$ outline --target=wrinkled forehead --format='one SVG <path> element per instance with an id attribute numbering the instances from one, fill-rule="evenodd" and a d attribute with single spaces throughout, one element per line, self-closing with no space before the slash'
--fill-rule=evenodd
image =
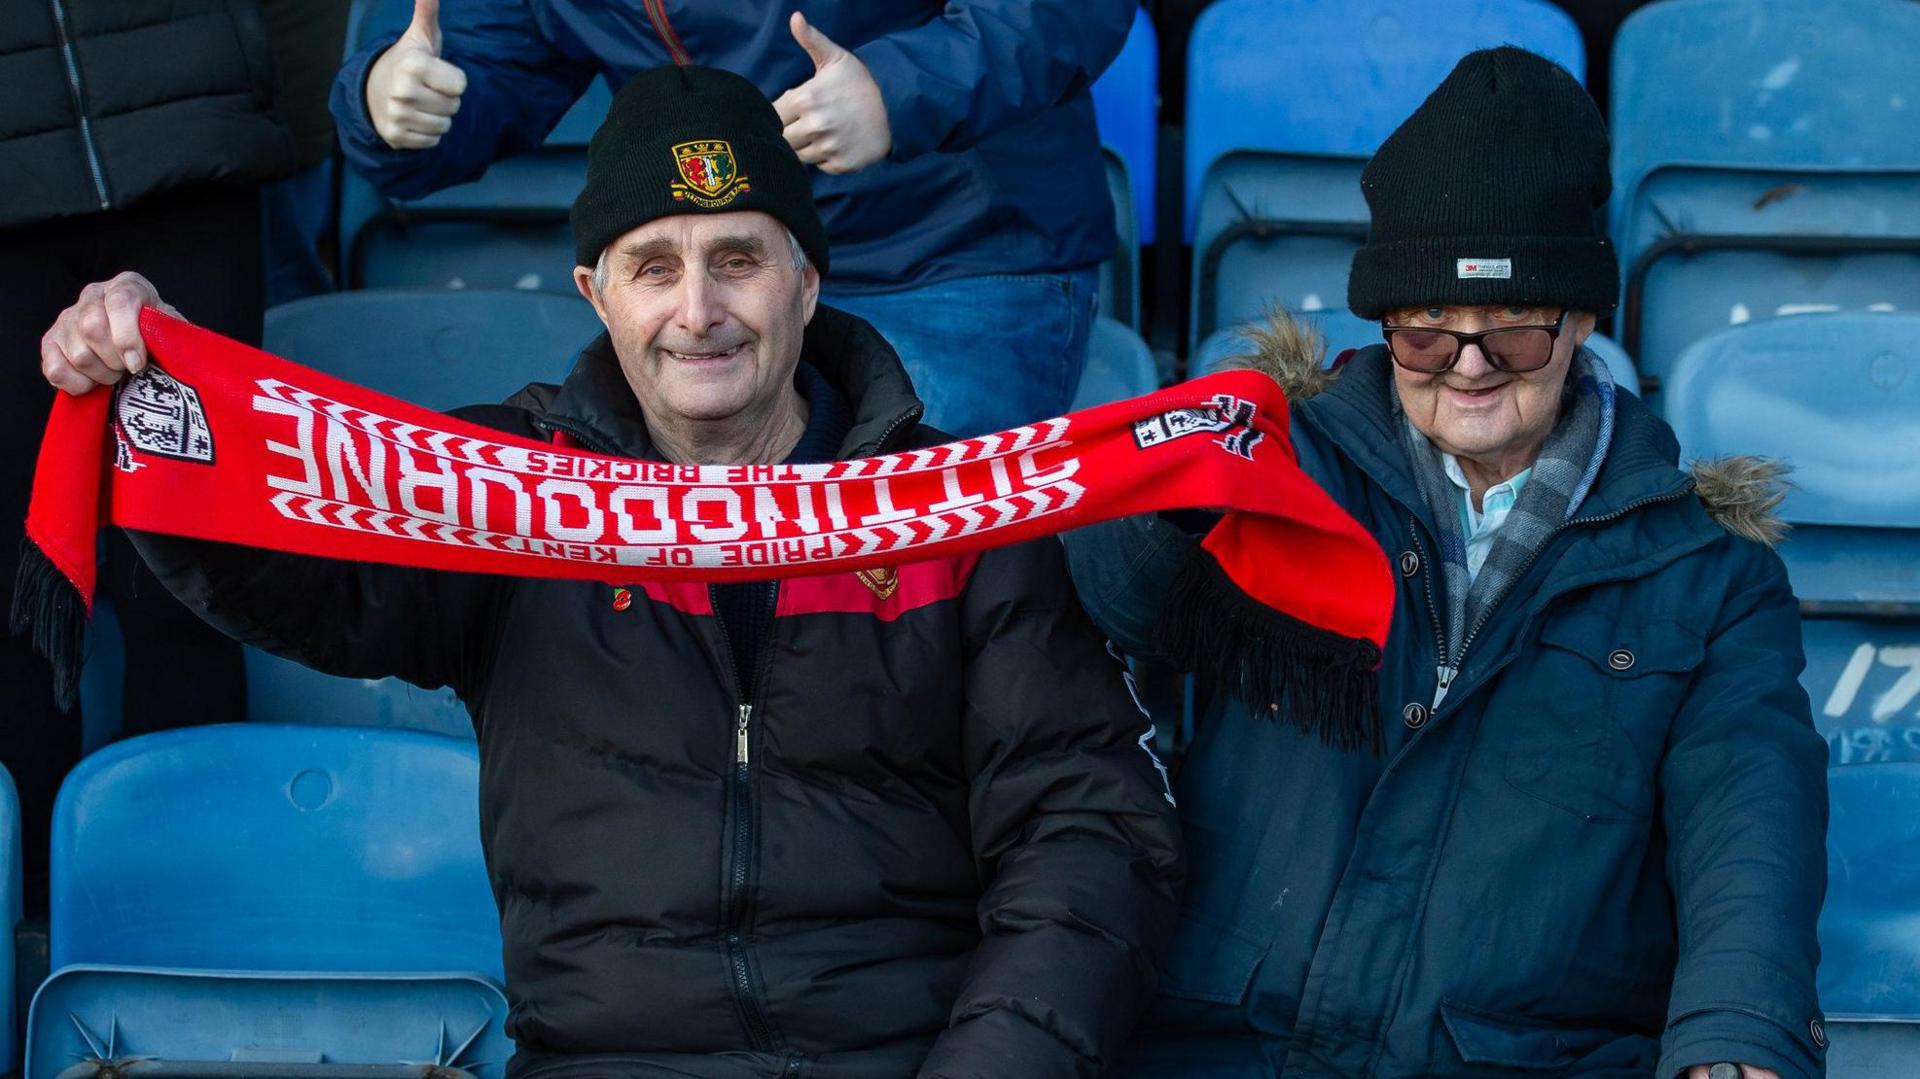
<path id="1" fill-rule="evenodd" d="M 757 210 L 723 213 L 677 214 L 658 218 L 640 225 L 615 238 L 607 247 L 608 261 L 637 260 L 666 255 L 689 259 L 701 258 L 721 250 L 747 249 L 768 252 L 784 250 L 786 245 L 784 225 L 772 215 Z"/>

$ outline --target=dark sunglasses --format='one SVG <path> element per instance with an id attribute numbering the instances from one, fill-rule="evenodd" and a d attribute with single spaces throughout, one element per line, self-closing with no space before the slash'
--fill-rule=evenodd
<path id="1" fill-rule="evenodd" d="M 1563 329 L 1568 312 L 1564 310 L 1552 326 L 1523 326 L 1501 327 L 1470 333 L 1437 328 L 1383 326 L 1383 334 L 1395 362 L 1405 369 L 1422 374 L 1440 374 L 1452 369 L 1467 345 L 1478 344 L 1491 367 L 1506 373 L 1524 373 L 1542 368 L 1551 360 L 1555 343 Z"/>

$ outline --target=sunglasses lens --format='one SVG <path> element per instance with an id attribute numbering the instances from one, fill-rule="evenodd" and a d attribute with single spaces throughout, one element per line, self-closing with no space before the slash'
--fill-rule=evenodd
<path id="1" fill-rule="evenodd" d="M 1390 346 L 1396 361 L 1410 370 L 1430 372 L 1444 370 L 1452 361 L 1457 345 L 1456 340 L 1450 334 L 1413 329 L 1395 330 L 1390 340 Z"/>
<path id="2" fill-rule="evenodd" d="M 1530 371 L 1544 366 L 1552 356 L 1553 338 L 1549 330 L 1534 328 L 1518 328 L 1486 334 L 1482 342 L 1492 364 L 1498 368 L 1514 372 Z"/>

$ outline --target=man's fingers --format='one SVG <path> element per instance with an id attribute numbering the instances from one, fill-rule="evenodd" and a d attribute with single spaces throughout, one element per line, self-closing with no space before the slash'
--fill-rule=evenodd
<path id="1" fill-rule="evenodd" d="M 87 371 L 95 362 L 113 370 L 124 370 L 124 360 L 120 357 L 121 350 L 114 340 L 112 323 L 104 299 L 89 303 L 79 310 L 71 323 L 71 331 L 60 343 L 74 365 Z"/>
<path id="2" fill-rule="evenodd" d="M 426 59 L 418 74 L 420 82 L 428 89 L 455 99 L 459 98 L 467 89 L 467 77 L 461 68 L 447 61 L 435 57 Z"/>
<path id="3" fill-rule="evenodd" d="M 831 140 L 823 139 L 816 139 L 805 147 L 796 151 L 801 161 L 806 164 L 822 165 L 831 159 L 837 148 L 836 144 Z"/>
<path id="4" fill-rule="evenodd" d="M 147 299 L 138 288 L 130 284 L 121 284 L 109 287 L 103 306 L 108 320 L 110 337 L 120 362 L 116 366 L 128 372 L 137 373 L 145 367 L 146 349 L 138 325 L 139 314 Z"/>
<path id="5" fill-rule="evenodd" d="M 789 126 L 805 114 L 806 109 L 798 92 L 799 87 L 781 94 L 773 103 L 783 127 Z"/>
<path id="6" fill-rule="evenodd" d="M 800 152 L 819 139 L 823 132 L 823 125 L 817 117 L 807 116 L 785 127 L 782 133 L 789 146 Z"/>
<path id="7" fill-rule="evenodd" d="M 392 148 L 399 149 L 429 149 L 439 144 L 440 137 L 436 135 L 425 135 L 402 131 L 385 140 Z"/>
<path id="8" fill-rule="evenodd" d="M 450 129 L 452 122 L 451 117 L 415 110 L 410 110 L 402 113 L 395 126 L 403 133 L 428 136 L 438 138 Z"/>
<path id="9" fill-rule="evenodd" d="M 63 357 L 67 368 L 94 384 L 112 384 L 118 380 L 122 372 L 108 365 L 84 338 L 78 325 L 70 325 L 65 333 L 56 338 L 55 342 Z"/>

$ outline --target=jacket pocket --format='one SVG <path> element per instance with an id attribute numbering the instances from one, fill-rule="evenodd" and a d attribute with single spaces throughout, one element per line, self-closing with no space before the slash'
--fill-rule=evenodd
<path id="1" fill-rule="evenodd" d="M 1190 908 L 1182 912 L 1165 975 L 1159 991 L 1166 996 L 1218 1004 L 1237 1005 L 1245 999 L 1255 970 L 1266 951 L 1265 946 Z"/>
<path id="2" fill-rule="evenodd" d="M 1603 616 L 1575 612 L 1552 619 L 1541 629 L 1539 653 L 1523 667 L 1526 686 L 1510 723 L 1503 725 L 1507 743 L 1505 773 L 1508 783 L 1520 792 L 1589 820 L 1639 820 L 1649 815 L 1653 805 L 1653 776 L 1666 729 L 1705 653 L 1700 633 L 1672 620 L 1625 625 Z"/>
<path id="3" fill-rule="evenodd" d="M 1561 1071 L 1604 1052 L 1610 1063 L 1626 1064 L 1645 1055 L 1644 1067 L 1652 1067 L 1650 1053 L 1655 1043 L 1648 1037 L 1604 1027 L 1556 1024 L 1474 1008 L 1451 1001 L 1441 1001 L 1441 1017 L 1457 1052 L 1465 1064 L 1542 1071 Z"/>

